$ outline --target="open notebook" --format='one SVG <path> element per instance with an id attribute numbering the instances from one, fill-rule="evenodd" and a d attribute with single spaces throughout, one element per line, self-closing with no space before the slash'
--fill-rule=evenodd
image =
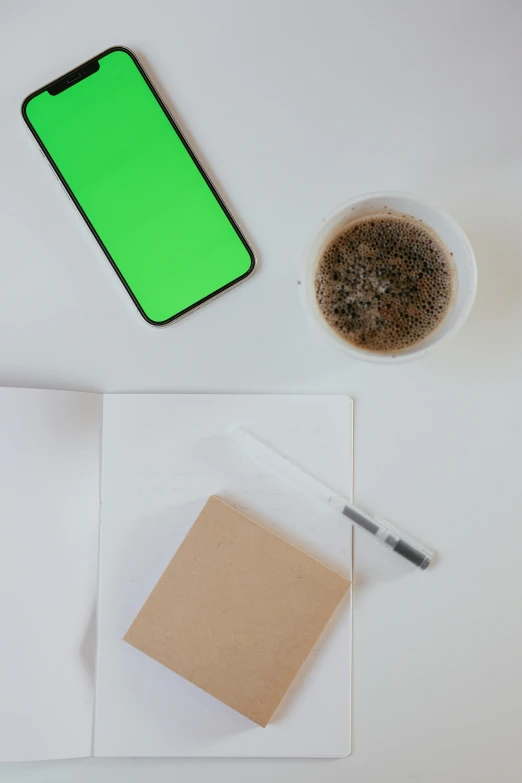
<path id="1" fill-rule="evenodd" d="M 0 495 L 2 502 L 0 549 L 0 760 L 28 760 L 90 756 L 344 756 L 350 752 L 351 605 L 344 600 L 267 727 L 263 729 L 144 655 L 136 656 L 122 638 L 209 496 L 215 494 L 351 579 L 352 531 L 348 524 L 252 462 L 230 436 L 232 427 L 243 426 L 346 495 L 351 494 L 352 402 L 344 396 L 215 395 L 106 395 L 0 388 Z"/>

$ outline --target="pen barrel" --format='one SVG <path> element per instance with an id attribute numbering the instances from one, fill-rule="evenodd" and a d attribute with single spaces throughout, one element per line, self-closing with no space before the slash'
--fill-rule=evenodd
<path id="1" fill-rule="evenodd" d="M 234 434 L 235 438 L 247 448 L 260 466 L 266 468 L 272 472 L 282 475 L 288 481 L 299 491 L 313 496 L 327 505 L 332 509 L 342 512 L 346 501 L 330 488 L 313 476 L 299 467 L 285 456 L 272 449 L 247 431 L 242 429 L 235 429 Z"/>
<path id="2" fill-rule="evenodd" d="M 388 521 L 377 516 L 373 518 L 379 525 L 379 530 L 375 535 L 385 546 L 403 557 L 416 567 L 422 570 L 426 570 L 433 560 L 434 556 L 434 552 L 430 550 L 414 537 L 403 533 L 398 530 Z"/>
<path id="3" fill-rule="evenodd" d="M 402 533 L 387 521 L 371 515 L 351 505 L 346 499 L 279 453 L 275 451 L 244 429 L 235 429 L 234 434 L 236 440 L 244 445 L 260 465 L 284 476 L 300 490 L 315 496 L 332 509 L 341 513 L 350 520 L 352 524 L 378 539 L 386 547 L 400 555 L 421 570 L 425 570 L 433 560 L 434 553 L 412 537 Z"/>

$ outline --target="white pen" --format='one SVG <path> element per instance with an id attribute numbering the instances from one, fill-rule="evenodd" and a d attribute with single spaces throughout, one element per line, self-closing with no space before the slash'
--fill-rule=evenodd
<path id="1" fill-rule="evenodd" d="M 291 481 L 298 489 L 312 494 L 329 506 L 344 515 L 354 525 L 366 531 L 388 548 L 400 555 L 421 570 L 427 570 L 435 555 L 412 537 L 401 532 L 389 523 L 374 516 L 371 516 L 357 508 L 336 492 L 261 441 L 246 430 L 238 428 L 233 433 L 235 438 L 244 445 L 259 464 Z"/>

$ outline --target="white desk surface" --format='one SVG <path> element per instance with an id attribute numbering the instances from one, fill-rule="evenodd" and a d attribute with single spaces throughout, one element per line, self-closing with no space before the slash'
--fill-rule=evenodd
<path id="1" fill-rule="evenodd" d="M 356 400 L 355 495 L 357 502 L 397 521 L 438 550 L 439 562 L 425 574 L 415 573 L 362 535 L 355 538 L 355 585 L 353 755 L 341 761 L 88 761 L 1 767 L 1 783 L 117 781 L 272 781 L 430 783 L 443 781 L 513 783 L 521 778 L 522 656 L 522 497 L 520 488 L 522 413 L 522 52 L 520 45 L 522 6 L 515 0 L 418 3 L 414 0 L 213 2 L 89 0 L 85 2 L 2 0 L 0 24 L 0 335 L 0 384 L 103 390 L 344 392 Z M 159 331 L 145 324 L 124 299 L 104 258 L 80 227 L 72 208 L 22 124 L 18 106 L 28 92 L 114 43 L 135 48 L 214 176 L 259 253 L 260 267 L 250 281 L 171 327 Z M 479 294 L 469 322 L 453 341 L 422 361 L 392 368 L 350 361 L 309 325 L 298 297 L 298 283 L 304 250 L 321 216 L 354 194 L 378 189 L 404 189 L 445 207 L 460 221 L 475 247 L 479 266 Z"/>

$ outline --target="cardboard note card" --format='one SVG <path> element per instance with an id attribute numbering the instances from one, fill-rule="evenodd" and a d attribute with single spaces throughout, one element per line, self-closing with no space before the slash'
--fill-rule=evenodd
<path id="1" fill-rule="evenodd" d="M 348 580 L 217 498 L 211 496 L 125 636 L 124 640 L 260 725 L 265 726 L 350 585 Z"/>

